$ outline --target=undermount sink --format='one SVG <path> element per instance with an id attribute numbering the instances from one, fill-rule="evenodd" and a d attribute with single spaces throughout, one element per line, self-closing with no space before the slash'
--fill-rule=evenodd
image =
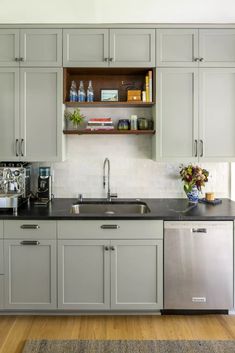
<path id="1" fill-rule="evenodd" d="M 111 215 L 134 214 L 145 214 L 150 212 L 150 210 L 146 203 L 140 202 L 121 202 L 115 201 L 117 202 L 105 202 L 107 201 L 99 202 L 89 202 L 83 201 L 85 202 L 73 204 L 71 208 L 71 213 L 76 214 L 104 214 Z"/>

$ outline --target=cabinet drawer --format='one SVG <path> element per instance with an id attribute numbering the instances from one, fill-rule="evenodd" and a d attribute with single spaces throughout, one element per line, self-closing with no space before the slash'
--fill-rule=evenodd
<path id="1" fill-rule="evenodd" d="M 17 239 L 19 238 L 26 239 L 38 238 L 43 239 L 56 239 L 56 221 L 47 221 L 27 220 L 23 220 L 19 221 L 5 221 L 4 224 L 4 238 L 8 238 Z"/>
<path id="2" fill-rule="evenodd" d="M 0 221 L 0 238 L 4 237 L 3 236 L 3 221 Z"/>
<path id="3" fill-rule="evenodd" d="M 104 220 L 94 221 L 58 221 L 58 239 L 99 239 L 122 239 L 126 238 L 131 239 L 149 239 L 153 238 L 162 239 L 163 237 L 163 221 L 155 220 L 142 220 L 138 221 L 124 220 Z"/>

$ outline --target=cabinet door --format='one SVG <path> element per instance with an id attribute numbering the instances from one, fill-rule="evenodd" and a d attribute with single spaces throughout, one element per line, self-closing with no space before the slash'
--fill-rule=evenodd
<path id="1" fill-rule="evenodd" d="M 153 153 L 156 160 L 177 162 L 192 162 L 198 160 L 198 148 L 197 144 L 198 134 L 198 69 L 188 68 L 180 68 L 170 69 L 165 68 L 157 70 L 156 114 L 156 134 L 153 140 Z"/>
<path id="2" fill-rule="evenodd" d="M 67 30 L 63 30 L 63 66 L 68 67 L 108 67 L 108 29 L 69 29 Z"/>
<path id="3" fill-rule="evenodd" d="M 4 274 L 4 270 L 3 259 L 3 239 L 0 239 L 0 275 Z"/>
<path id="4" fill-rule="evenodd" d="M 4 307 L 4 276 L 2 275 L 0 275 L 0 309 L 3 309 Z"/>
<path id="5" fill-rule="evenodd" d="M 157 29 L 157 67 L 161 67 L 166 66 L 171 67 L 197 67 L 198 65 L 197 59 L 198 59 L 198 29 Z"/>
<path id="6" fill-rule="evenodd" d="M 28 66 L 32 67 L 37 66 L 43 67 L 41 66 L 53 67 L 62 65 L 62 29 L 22 29 L 20 32 L 20 57 L 24 60 L 20 62 L 20 66 L 26 67 Z"/>
<path id="7" fill-rule="evenodd" d="M 201 67 L 235 67 L 235 29 L 206 29 L 202 30 L 199 30 L 199 54 L 203 61 L 199 63 Z"/>
<path id="8" fill-rule="evenodd" d="M 21 124 L 20 128 L 21 134 L 20 148 L 21 152 L 21 159 L 29 161 L 55 161 L 61 159 L 62 147 L 62 103 L 62 94 L 61 69 L 37 68 L 20 69 L 20 89 L 21 95 L 20 99 L 21 105 Z"/>
<path id="9" fill-rule="evenodd" d="M 19 139 L 19 68 L 0 68 L 0 161 L 14 161 L 19 159 L 18 155 Z"/>
<path id="10" fill-rule="evenodd" d="M 61 240 L 58 244 L 58 302 L 59 308 L 88 310 L 109 309 L 110 305 L 110 259 L 109 242 L 101 240 L 97 241 L 93 240 L 89 241 L 77 240 Z"/>
<path id="11" fill-rule="evenodd" d="M 19 61 L 17 61 L 19 58 L 19 30 L 17 29 L 0 29 L 0 66 L 19 66 Z"/>
<path id="12" fill-rule="evenodd" d="M 111 309 L 124 309 L 129 310 L 133 309 L 138 310 L 157 310 L 163 308 L 163 255 L 162 240 L 148 240 L 144 241 L 138 240 L 120 240 L 114 241 L 111 241 Z"/>
<path id="13" fill-rule="evenodd" d="M 212 69 L 201 69 L 199 79 L 200 83 L 199 108 L 199 119 L 200 159 L 204 161 L 228 161 L 235 161 L 235 78 L 235 69 L 230 68 Z"/>
<path id="14" fill-rule="evenodd" d="M 39 240 L 39 245 L 22 245 L 22 240 L 6 240 L 4 245 L 5 267 L 5 307 L 9 309 L 55 309 L 57 301 L 56 298 L 56 241 L 52 240 Z"/>
<path id="15" fill-rule="evenodd" d="M 110 29 L 110 54 L 109 59 L 111 67 L 155 67 L 155 30 L 149 29 Z"/>

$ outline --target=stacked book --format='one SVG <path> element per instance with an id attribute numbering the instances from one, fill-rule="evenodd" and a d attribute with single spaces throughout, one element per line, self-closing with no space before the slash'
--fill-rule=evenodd
<path id="1" fill-rule="evenodd" d="M 152 102 L 153 100 L 152 83 L 152 71 L 150 71 L 152 70 L 148 71 L 148 73 L 145 78 L 146 94 L 146 102 Z"/>
<path id="2" fill-rule="evenodd" d="M 93 118 L 88 120 L 87 129 L 90 130 L 110 130 L 114 129 L 114 126 L 111 118 Z"/>

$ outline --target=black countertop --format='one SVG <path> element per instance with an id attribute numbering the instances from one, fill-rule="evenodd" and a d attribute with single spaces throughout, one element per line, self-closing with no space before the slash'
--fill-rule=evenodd
<path id="1" fill-rule="evenodd" d="M 235 202 L 228 199 L 222 199 L 222 203 L 218 205 L 209 205 L 200 203 L 196 205 L 190 205 L 187 199 L 140 199 L 149 206 L 151 212 L 146 214 L 140 215 L 136 214 L 112 215 L 97 214 L 81 215 L 70 214 L 71 205 L 77 200 L 69 198 L 57 198 L 50 202 L 48 206 L 35 206 L 32 202 L 30 206 L 23 205 L 19 208 L 17 216 L 13 215 L 12 210 L 8 211 L 0 210 L 0 220 L 8 219 L 13 220 L 21 219 L 26 220 L 34 219 L 35 220 L 80 220 L 121 219 L 144 220 L 144 219 L 173 220 L 235 220 Z M 134 201 L 135 199 L 122 199 L 125 201 L 129 200 Z"/>

